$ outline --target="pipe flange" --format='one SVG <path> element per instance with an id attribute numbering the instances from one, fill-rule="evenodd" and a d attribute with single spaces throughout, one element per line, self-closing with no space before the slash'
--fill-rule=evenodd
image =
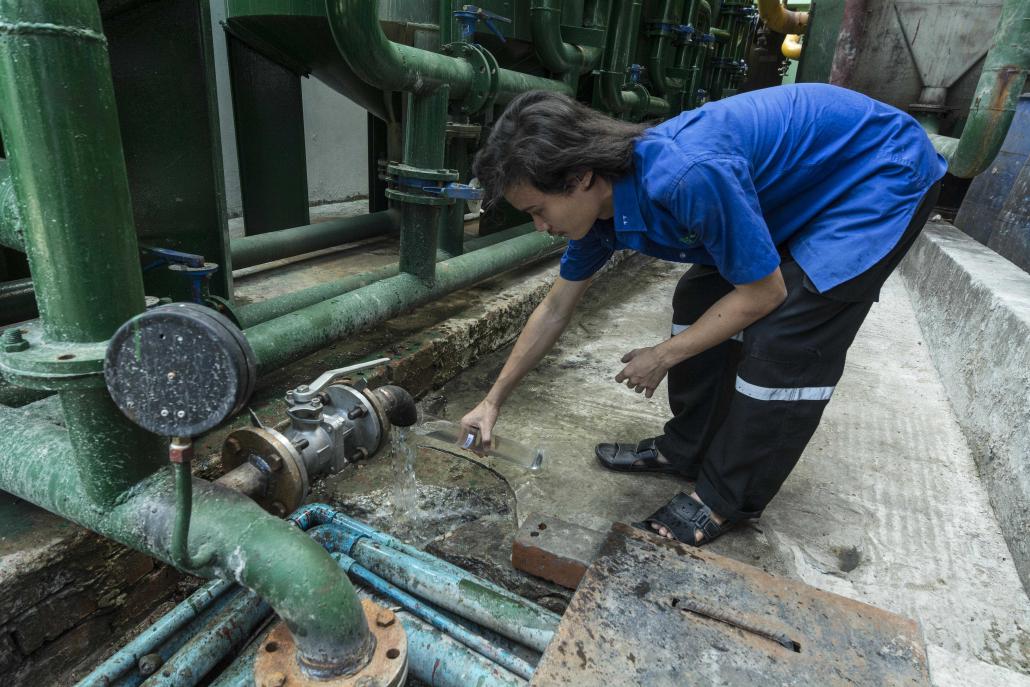
<path id="1" fill-rule="evenodd" d="M 301 505 L 309 489 L 309 477 L 301 454 L 287 437 L 275 429 L 264 427 L 247 427 L 232 432 L 223 443 L 221 459 L 226 473 L 250 461 L 252 456 L 259 456 L 268 470 L 269 486 L 267 494 L 255 500 L 260 506 L 274 515 L 282 517 L 292 512 Z M 265 471 L 262 466 L 256 465 L 260 470 Z"/>
<path id="2" fill-rule="evenodd" d="M 488 50 L 477 44 L 458 41 L 441 47 L 441 52 L 446 55 L 463 59 L 471 64 L 473 75 L 473 80 L 468 93 L 461 103 L 461 112 L 465 114 L 473 114 L 480 111 L 493 104 L 496 99 L 499 88 L 499 66 L 497 60 Z"/>
<path id="3" fill-rule="evenodd" d="M 325 679 L 317 679 L 304 673 L 298 662 L 295 641 L 285 623 L 281 621 L 271 630 L 258 650 L 254 664 L 254 680 L 257 687 L 364 687 L 369 684 L 378 687 L 398 687 L 404 684 L 407 676 L 408 660 L 406 637 L 401 621 L 393 612 L 364 598 L 361 603 L 370 630 L 376 642 L 374 652 L 368 663 L 357 674 Z"/>
<path id="4" fill-rule="evenodd" d="M 5 330 L 0 341 L 0 371 L 15 385 L 37 390 L 58 391 L 68 389 L 94 388 L 104 386 L 103 370 L 108 341 L 83 343 L 48 341 L 38 323 L 28 323 Z"/>

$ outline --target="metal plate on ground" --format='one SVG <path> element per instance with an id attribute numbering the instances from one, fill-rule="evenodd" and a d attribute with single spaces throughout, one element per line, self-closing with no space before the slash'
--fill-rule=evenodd
<path id="1" fill-rule="evenodd" d="M 540 686 L 685 685 L 929 685 L 925 648 L 920 630 L 913 620 L 791 580 L 774 577 L 756 568 L 708 551 L 661 539 L 622 524 L 614 524 L 600 554 L 581 581 L 555 636 L 544 654 L 531 684 Z"/>

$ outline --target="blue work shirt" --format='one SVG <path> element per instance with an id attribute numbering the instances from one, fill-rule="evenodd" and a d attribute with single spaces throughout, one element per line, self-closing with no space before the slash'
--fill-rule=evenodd
<path id="1" fill-rule="evenodd" d="M 900 239 L 926 190 L 946 173 L 946 164 L 913 117 L 851 90 L 823 84 L 797 84 L 743 93 L 681 114 L 649 130 L 635 143 L 633 172 L 613 182 L 614 218 L 597 222 L 583 239 L 570 241 L 561 262 L 560 276 L 575 281 L 586 279 L 602 267 L 616 249 L 630 249 L 665 260 L 712 265 L 732 284 L 747 284 L 770 275 L 782 262 L 777 248 L 786 247 L 820 293 L 865 272 L 887 254 Z"/>

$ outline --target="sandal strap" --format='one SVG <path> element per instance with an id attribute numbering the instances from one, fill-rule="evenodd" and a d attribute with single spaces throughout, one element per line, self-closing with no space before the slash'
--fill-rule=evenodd
<path id="1" fill-rule="evenodd" d="M 656 438 L 652 438 L 641 440 L 636 446 L 635 451 L 637 460 L 642 460 L 650 462 L 657 461 L 659 454 L 656 443 Z"/>
<path id="2" fill-rule="evenodd" d="M 709 507 L 699 503 L 686 493 L 681 493 L 643 522 L 657 524 L 669 529 L 679 541 L 693 545 L 707 542 L 715 539 L 732 526 L 729 522 L 719 525 L 713 518 L 713 512 Z M 696 542 L 696 534 L 700 531 L 703 536 L 701 542 Z"/>

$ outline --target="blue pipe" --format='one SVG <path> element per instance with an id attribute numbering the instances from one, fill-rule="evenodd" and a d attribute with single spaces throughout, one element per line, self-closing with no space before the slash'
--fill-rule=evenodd
<path id="1" fill-rule="evenodd" d="M 82 680 L 78 683 L 78 687 L 105 687 L 119 680 L 123 675 L 131 670 L 135 671 L 140 658 L 154 652 L 171 638 L 181 629 L 199 616 L 234 584 L 229 581 L 219 579 L 207 583 L 167 614 L 163 616 L 141 634 L 101 664 Z"/>
<path id="2" fill-rule="evenodd" d="M 494 646 L 482 637 L 473 633 L 431 607 L 371 572 L 343 553 L 331 552 L 330 554 L 349 575 L 363 582 L 375 591 L 399 604 L 414 615 L 427 622 L 435 628 L 447 634 L 471 649 L 526 680 L 532 679 L 534 668 L 525 660 L 501 648 Z"/>
<path id="3" fill-rule="evenodd" d="M 200 615 L 180 629 L 152 653 L 160 657 L 159 669 L 173 656 L 196 634 L 203 631 L 206 626 L 230 603 L 240 595 L 241 589 L 235 588 L 224 594 L 217 599 Z M 152 670 L 144 675 L 141 671 L 139 664 L 137 669 L 130 671 L 117 680 L 106 687 L 139 687 L 156 671 Z"/>
<path id="4" fill-rule="evenodd" d="M 298 510 L 290 520 L 306 531 L 321 524 L 344 530 L 339 533 L 321 533 L 319 537 L 335 539 L 330 544 L 322 540 L 323 546 L 350 555 L 361 565 L 383 578 L 456 614 L 542 653 L 550 642 L 560 621 L 559 616 L 501 587 L 353 519 L 324 504 L 310 504 Z"/>
<path id="5" fill-rule="evenodd" d="M 274 626 L 270 626 L 256 635 L 239 655 L 214 681 L 210 683 L 209 687 L 254 687 L 255 682 L 254 675 L 254 663 L 259 649 L 264 643 L 265 638 Z"/>
<path id="6" fill-rule="evenodd" d="M 143 687 L 193 687 L 197 684 L 234 649 L 242 644 L 261 621 L 271 613 L 271 607 L 253 592 L 246 590 L 236 598 L 201 632 L 195 635 L 153 676 L 143 683 Z"/>

